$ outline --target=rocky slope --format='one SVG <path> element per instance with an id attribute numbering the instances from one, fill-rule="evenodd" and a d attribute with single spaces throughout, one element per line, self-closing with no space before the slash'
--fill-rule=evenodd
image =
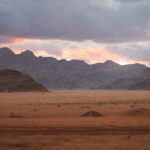
<path id="1" fill-rule="evenodd" d="M 17 71 L 11 70 L 1 70 L 0 73 L 0 92 L 8 91 L 9 92 L 16 92 L 25 91 L 23 92 L 32 91 L 47 91 L 47 89 L 42 86 L 42 85 L 35 82 L 29 75 L 25 75 Z"/>
<path id="2" fill-rule="evenodd" d="M 150 69 L 148 68 L 146 68 L 142 73 L 132 77 L 131 79 L 131 77 L 127 78 L 120 78 L 114 81 L 109 84 L 104 85 L 99 87 L 99 89 L 121 89 L 136 90 L 150 90 Z"/>

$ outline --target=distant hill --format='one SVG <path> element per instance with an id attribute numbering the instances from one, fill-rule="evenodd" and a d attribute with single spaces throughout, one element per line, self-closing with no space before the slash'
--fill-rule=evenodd
<path id="1" fill-rule="evenodd" d="M 24 92 L 31 91 L 47 91 L 47 89 L 42 86 L 42 85 L 35 82 L 30 76 L 26 75 L 23 74 L 17 71 L 11 70 L 1 70 L 0 73 L 0 92 L 8 91 L 9 92 L 17 92 L 24 91 Z"/>
<path id="2" fill-rule="evenodd" d="M 60 60 L 55 59 L 57 58 L 49 57 L 36 57 L 32 52 L 28 50 L 19 54 L 14 54 L 10 49 L 6 47 L 7 48 L 0 48 L 0 70 L 7 69 L 11 69 L 19 71 L 29 75 L 38 82 L 45 86 L 46 88 L 51 89 L 100 89 L 104 88 L 105 89 L 108 85 L 109 87 L 108 89 L 112 89 L 117 88 L 123 89 L 127 87 L 128 86 L 123 86 L 122 81 L 120 80 L 125 80 L 126 84 L 129 84 L 129 86 L 134 83 L 135 78 L 137 78 L 142 75 L 145 70 L 150 70 L 149 68 L 142 64 L 120 65 L 110 60 L 107 61 L 103 63 L 99 63 L 93 64 L 90 65 L 81 60 L 74 60 L 68 61 L 64 59 Z M 116 86 L 118 83 L 118 87 L 113 87 L 114 84 Z M 129 83 L 132 78 L 133 82 Z M 110 85 L 112 85 L 112 87 L 110 88 Z"/>
<path id="3" fill-rule="evenodd" d="M 148 68 L 146 69 L 145 70 L 141 76 L 140 75 L 136 82 L 128 87 L 128 89 L 137 89 L 137 90 L 141 89 L 146 90 L 150 90 L 150 71 Z"/>
<path id="4" fill-rule="evenodd" d="M 150 77 L 149 79 L 145 79 L 137 81 L 137 82 L 129 87 L 127 88 L 130 90 L 150 90 Z"/>
<path id="5" fill-rule="evenodd" d="M 99 89 L 121 89 L 136 90 L 141 90 L 139 89 L 143 90 L 141 89 L 146 90 L 150 90 L 150 69 L 148 68 L 146 68 L 142 73 L 132 77 L 124 78 L 120 78 L 110 83 L 99 87 Z"/>

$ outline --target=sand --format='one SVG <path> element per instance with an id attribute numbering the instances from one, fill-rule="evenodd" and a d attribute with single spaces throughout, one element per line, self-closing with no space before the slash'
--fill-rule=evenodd
<path id="1" fill-rule="evenodd" d="M 97 150 L 101 149 L 106 150 L 130 150 L 134 149 L 139 150 L 150 150 L 150 91 L 94 91 L 53 91 L 46 93 L 42 92 L 36 93 L 37 92 L 19 93 L 0 93 L 0 150 L 41 150 L 55 150 L 59 149 L 66 150 L 92 150 L 90 149 Z M 95 111 L 103 115 L 103 117 L 80 117 L 88 111 Z"/>

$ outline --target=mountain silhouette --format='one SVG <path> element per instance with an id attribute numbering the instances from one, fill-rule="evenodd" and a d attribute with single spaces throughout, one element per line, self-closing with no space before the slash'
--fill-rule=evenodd
<path id="1" fill-rule="evenodd" d="M 39 83 L 40 83 L 49 89 L 114 89 L 118 88 L 121 89 L 125 89 L 136 83 L 138 78 L 144 78 L 142 74 L 143 74 L 146 69 L 148 73 L 150 69 L 142 64 L 120 65 L 110 60 L 103 63 L 88 64 L 81 60 L 72 60 L 68 61 L 64 59 L 58 61 L 56 58 L 50 57 L 35 56 L 32 51 L 28 50 L 19 54 L 15 54 L 11 49 L 5 47 L 0 49 L 0 70 L 8 69 L 15 70 L 19 71 L 23 73 L 28 74 Z M 124 82 L 128 86 L 122 86 Z"/>

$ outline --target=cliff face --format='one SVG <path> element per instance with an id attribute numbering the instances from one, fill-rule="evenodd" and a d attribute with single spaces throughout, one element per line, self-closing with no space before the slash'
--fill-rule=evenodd
<path id="1" fill-rule="evenodd" d="M 1 70 L 0 73 L 0 91 L 2 92 L 6 91 L 11 92 L 17 92 L 21 91 L 25 92 L 30 91 L 47 91 L 46 87 L 45 89 L 41 84 L 39 84 L 32 79 L 29 75 L 25 75 L 17 71 L 11 70 Z"/>

